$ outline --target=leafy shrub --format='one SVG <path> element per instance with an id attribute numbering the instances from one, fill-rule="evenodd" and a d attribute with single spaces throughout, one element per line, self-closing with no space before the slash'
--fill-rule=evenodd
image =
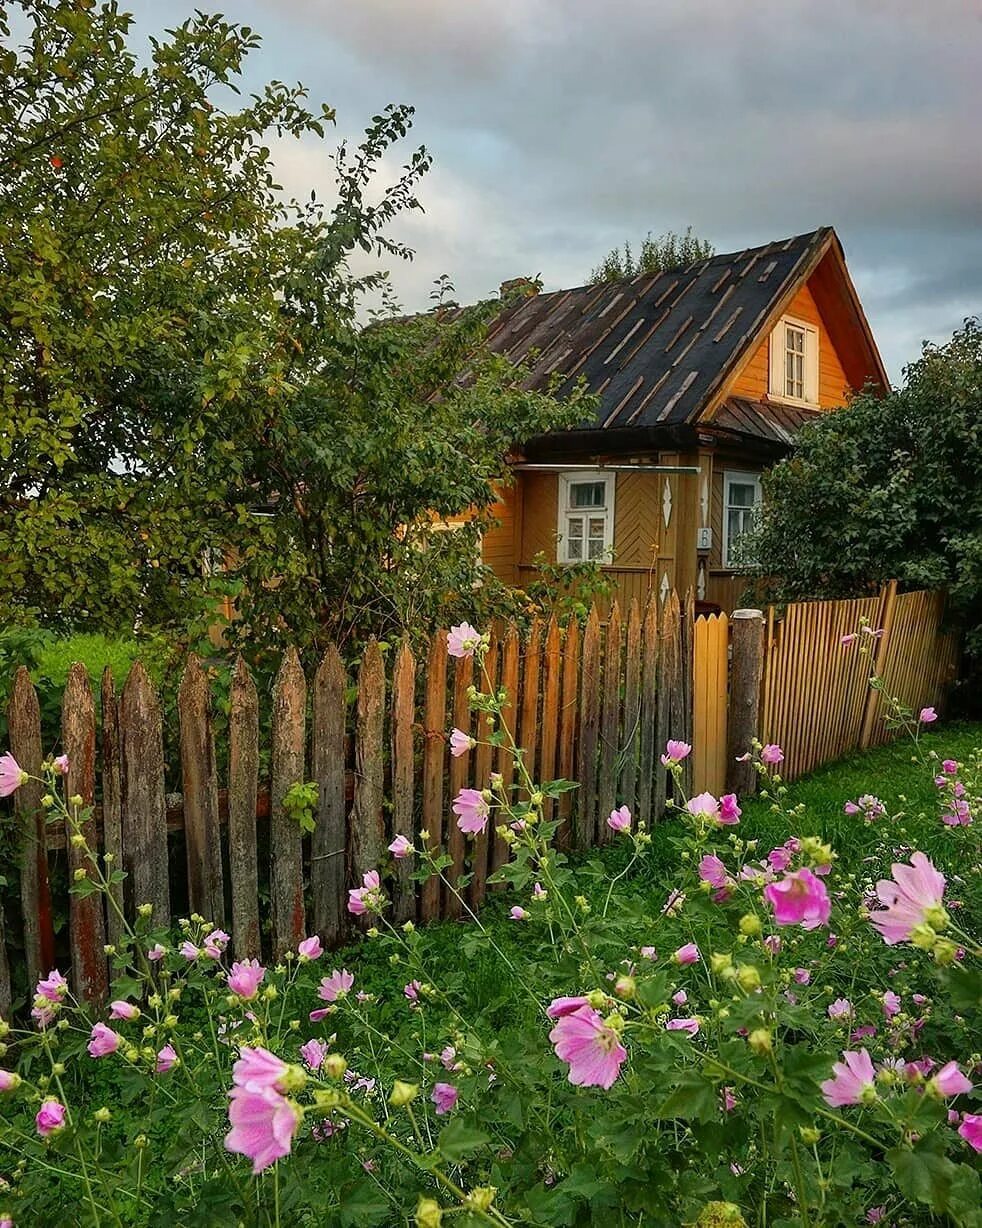
<path id="1" fill-rule="evenodd" d="M 460 958 L 441 960 L 415 926 L 391 924 L 385 887 L 390 862 L 350 892 L 349 910 L 371 923 L 355 973 L 329 964 L 315 937 L 271 966 L 228 958 L 229 937 L 197 916 L 182 921 L 177 935 L 155 928 L 147 906 L 113 958 L 117 977 L 111 1007 L 91 1016 L 54 971 L 37 986 L 33 1029 L 10 1029 L 4 1088 L 10 1211 L 25 1222 L 103 1224 L 463 1224 L 504 1224 L 795 1225 L 979 1225 L 982 1120 L 972 1082 L 979 1072 L 977 919 L 982 753 L 957 762 L 925 749 L 921 734 L 935 714 L 895 712 L 936 792 L 938 847 L 931 858 L 905 843 L 908 819 L 864 791 L 844 801 L 850 821 L 870 831 L 869 855 L 840 862 L 780 781 L 781 748 L 755 745 L 763 799 L 784 838 L 772 848 L 744 835 L 738 798 L 682 795 L 680 765 L 691 748 L 670 741 L 664 755 L 675 785 L 674 874 L 669 895 L 631 890 L 652 846 L 646 824 L 621 807 L 608 820 L 615 848 L 574 868 L 555 843 L 559 825 L 547 809 L 570 785 L 533 782 L 501 716 L 504 696 L 485 688 L 472 700 L 494 723 L 493 743 L 513 749 L 520 784 L 513 795 L 493 776 L 486 790 L 463 790 L 452 803 L 461 830 L 476 836 L 495 822 L 512 855 L 497 877 L 511 885 L 509 930 L 478 919 L 451 934 Z M 420 880 L 437 873 L 466 909 L 465 884 L 447 879 L 448 858 L 422 834 L 392 840 L 392 859 L 414 858 Z M 54 814 L 71 822 L 79 843 L 84 814 L 58 800 L 58 763 L 46 768 Z M 483 656 L 482 639 L 466 625 L 450 633 L 450 652 Z M 104 891 L 117 872 L 110 863 L 80 877 L 76 892 Z M 0 759 L 0 792 L 17 786 L 17 765 Z M 373 993 L 372 966 L 396 989 Z M 454 752 L 468 754 L 473 740 L 455 732 Z M 861 634 L 844 651 L 867 651 Z"/>

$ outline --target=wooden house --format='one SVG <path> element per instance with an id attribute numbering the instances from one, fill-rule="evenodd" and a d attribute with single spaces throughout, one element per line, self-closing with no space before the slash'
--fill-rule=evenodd
<path id="1" fill-rule="evenodd" d="M 533 558 L 541 552 L 551 561 L 598 560 L 611 575 L 621 603 L 649 592 L 694 589 L 701 601 L 730 611 L 743 590 L 737 547 L 761 499 L 760 473 L 790 450 L 801 424 L 844 404 L 851 392 L 869 384 L 884 392 L 889 382 L 833 229 L 827 227 L 789 239 L 709 259 L 683 269 L 556 292 L 531 294 L 505 310 L 488 338 L 492 350 L 531 363 L 530 386 L 544 388 L 557 371 L 567 382 L 582 378 L 599 399 L 598 416 L 570 430 L 528 440 L 514 458 L 511 483 L 503 487 L 497 513 L 500 524 L 483 539 L 484 559 L 504 581 L 521 587 L 533 575 Z"/>

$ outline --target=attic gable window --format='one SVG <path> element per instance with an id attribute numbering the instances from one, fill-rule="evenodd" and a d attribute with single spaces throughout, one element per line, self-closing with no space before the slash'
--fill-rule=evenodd
<path id="1" fill-rule="evenodd" d="M 560 562 L 573 563 L 589 561 L 609 563 L 613 545 L 615 475 L 601 472 L 576 471 L 559 474 L 558 507 L 558 557 Z"/>
<path id="2" fill-rule="evenodd" d="M 772 333 L 770 345 L 770 371 L 769 392 L 772 397 L 799 404 L 818 405 L 818 357 L 819 337 L 817 328 L 803 321 L 784 316 Z"/>

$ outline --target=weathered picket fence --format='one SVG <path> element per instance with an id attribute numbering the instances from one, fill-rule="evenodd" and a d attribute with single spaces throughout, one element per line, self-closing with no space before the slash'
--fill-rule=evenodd
<path id="1" fill-rule="evenodd" d="M 615 603 L 604 622 L 595 608 L 584 623 L 534 622 L 523 636 L 512 626 L 494 633 L 480 681 L 473 660 L 448 658 L 446 631 L 437 631 L 419 658 L 404 643 L 388 658 L 372 640 L 351 678 L 336 648 L 330 648 L 309 680 L 294 649 L 286 651 L 270 695 L 261 697 L 244 661 L 236 662 L 230 688 L 226 742 L 217 756 L 211 679 L 196 657 L 188 660 L 177 695 L 179 733 L 174 747 L 166 747 L 160 695 L 138 661 L 118 693 L 110 671 L 101 678 L 100 720 L 85 667 L 73 666 L 62 697 L 62 749 L 71 762 L 66 788 L 93 806 L 88 841 L 128 873 L 115 898 L 130 918 L 138 903 L 151 902 L 158 922 L 193 910 L 230 930 L 238 957 L 280 954 L 314 931 L 333 946 L 347 933 L 346 892 L 367 870 L 388 862 L 387 845 L 395 834 L 427 831 L 432 844 L 444 844 L 452 859 L 451 881 L 465 875 L 468 907 L 479 907 L 508 850 L 494 832 L 466 842 L 450 815 L 450 803 L 461 787 L 483 787 L 494 770 L 514 784 L 512 756 L 484 740 L 486 718 L 470 713 L 468 687 L 479 681 L 506 689 L 508 719 L 534 779 L 573 779 L 580 787 L 552 802 L 562 844 L 575 850 L 601 844 L 611 836 L 604 819 L 617 804 L 653 822 L 664 810 L 669 778 L 658 757 L 667 738 L 681 738 L 695 747 L 685 766 L 686 790 L 752 790 L 755 778 L 735 759 L 755 734 L 784 746 L 786 779 L 886 736 L 877 697 L 868 692 L 865 661 L 839 643 L 865 617 L 882 630 L 874 649 L 889 692 L 912 708 L 940 703 L 957 664 L 957 639 L 942 628 L 943 598 L 933 593 L 898 594 L 891 584 L 878 596 L 855 601 L 823 602 L 694 619 L 691 598 L 632 602 L 625 617 Z M 108 988 L 104 945 L 119 940 L 118 915 L 97 896 L 54 898 L 87 862 L 56 827 L 45 823 L 39 786 L 30 782 L 13 796 L 22 845 L 19 922 L 8 949 L 0 911 L 0 1013 L 10 1004 L 10 958 L 24 962 L 28 984 L 67 956 L 76 993 L 96 1001 Z M 400 921 L 461 917 L 463 905 L 437 878 L 417 888 L 406 861 L 392 863 L 393 916 Z M 17 671 L 9 711 L 10 749 L 24 768 L 37 774 L 43 751 L 38 699 L 27 670 Z M 307 837 L 282 804 L 291 785 L 308 779 L 318 783 L 317 826 Z M 447 732 L 454 724 L 482 741 L 467 757 L 450 757 Z M 56 946 L 55 914 L 68 908 L 67 943 Z M 167 767 L 179 765 L 181 793 L 166 794 Z"/>
<path id="2" fill-rule="evenodd" d="M 604 625 L 594 609 L 585 623 L 533 622 L 524 637 L 512 626 L 492 636 L 483 679 L 476 678 L 474 660 L 448 658 L 445 631 L 436 631 L 420 660 L 403 643 L 389 663 L 377 642 L 371 640 L 351 680 L 336 648 L 329 647 L 312 679 L 306 679 L 296 650 L 286 651 L 272 690 L 268 757 L 260 754 L 260 697 L 245 662 L 234 665 L 228 717 L 225 780 L 218 778 L 210 678 L 196 657 L 189 658 L 178 691 L 180 798 L 165 794 L 165 742 L 160 695 L 138 661 L 118 694 L 109 670 L 101 680 L 101 722 L 85 667 L 72 666 L 62 700 L 62 750 L 71 760 L 66 789 L 94 807 L 88 841 L 127 872 L 116 898 L 130 917 L 139 903 L 151 903 L 158 922 L 169 920 L 176 909 L 198 912 L 230 930 L 238 957 L 284 952 L 313 931 L 333 945 L 345 935 L 347 890 L 367 870 L 386 863 L 393 834 L 425 831 L 452 856 L 451 880 L 469 874 L 465 897 L 473 908 L 486 896 L 488 876 L 504 861 L 507 846 L 492 832 L 468 842 L 450 817 L 450 801 L 463 786 L 484 787 L 493 769 L 514 780 L 511 754 L 484 741 L 467 757 L 450 757 L 447 733 L 454 725 L 483 739 L 486 718 L 470 713 L 468 689 L 473 682 L 503 687 L 511 698 L 507 717 L 535 779 L 575 779 L 581 788 L 555 801 L 561 842 L 576 849 L 602 843 L 611 835 L 603 819 L 624 801 L 638 814 L 654 816 L 664 808 L 667 780 L 657 750 L 669 736 L 692 740 L 693 608 L 673 595 L 664 603 L 632 604 L 625 619 L 615 605 Z M 29 982 L 51 967 L 56 953 L 52 882 L 63 859 L 69 880 L 86 861 L 44 817 L 39 787 L 32 782 L 15 793 L 15 812 L 26 842 L 21 869 L 22 950 Z M 68 897 L 68 933 L 74 988 L 97 1000 L 108 988 L 104 944 L 118 939 L 118 916 L 98 896 Z M 397 920 L 456 918 L 463 912 L 459 898 L 434 878 L 417 890 L 405 861 L 394 865 L 393 908 Z M 9 714 L 10 750 L 27 771 L 39 771 L 43 750 L 38 700 L 28 672 L 16 674 Z M 318 784 L 317 823 L 309 838 L 282 805 L 290 786 L 306 779 Z M 262 900 L 269 898 L 268 938 L 264 941 Z"/>

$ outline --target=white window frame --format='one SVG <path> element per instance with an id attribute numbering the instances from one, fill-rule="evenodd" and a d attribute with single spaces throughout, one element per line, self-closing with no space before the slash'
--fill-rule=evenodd
<path id="1" fill-rule="evenodd" d="M 755 498 L 753 506 L 755 510 L 760 507 L 762 500 L 760 473 L 728 470 L 723 472 L 723 496 L 722 519 L 722 569 L 727 570 L 736 570 L 736 566 L 729 558 L 731 546 L 728 530 L 730 503 L 730 489 L 733 484 L 752 485 L 755 490 Z"/>
<path id="2" fill-rule="evenodd" d="M 604 515 L 603 559 L 593 560 L 603 565 L 609 565 L 612 561 L 612 553 L 614 542 L 614 529 L 616 474 L 602 470 L 575 470 L 558 474 L 557 558 L 560 563 L 570 564 L 590 561 L 586 555 L 581 559 L 570 558 L 568 549 L 567 522 L 571 515 L 582 515 L 585 520 L 592 516 Z M 575 484 L 604 482 L 605 488 L 604 507 L 600 509 L 572 508 L 570 504 L 571 487 Z M 587 542 L 587 536 L 584 532 L 583 542 Z"/>
<path id="3" fill-rule="evenodd" d="M 769 350 L 769 396 L 790 404 L 805 406 L 817 406 L 819 402 L 819 331 L 816 326 L 793 316 L 783 316 L 771 334 Z M 786 367 L 785 363 L 787 334 L 786 330 L 789 326 L 804 333 L 804 356 L 803 369 L 804 397 L 797 397 L 786 394 Z"/>

